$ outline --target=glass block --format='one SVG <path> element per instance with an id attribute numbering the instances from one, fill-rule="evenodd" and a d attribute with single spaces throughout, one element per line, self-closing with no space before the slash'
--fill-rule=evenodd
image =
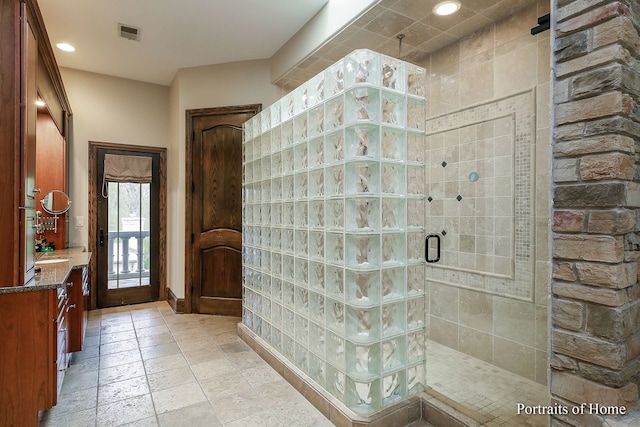
<path id="1" fill-rule="evenodd" d="M 312 228 L 320 229 L 324 228 L 325 202 L 324 200 L 312 200 L 310 202 L 309 223 L 309 227 Z"/>
<path id="2" fill-rule="evenodd" d="M 346 269 L 346 302 L 355 305 L 360 305 L 367 306 L 380 303 L 380 270 L 364 271 Z"/>
<path id="3" fill-rule="evenodd" d="M 346 142 L 346 159 L 378 159 L 380 155 L 380 127 L 376 125 L 350 125 L 345 128 Z"/>
<path id="4" fill-rule="evenodd" d="M 294 309 L 295 305 L 294 290 L 294 284 L 288 281 L 284 281 L 282 284 L 282 291 L 283 305 L 287 308 Z"/>
<path id="5" fill-rule="evenodd" d="M 344 58 L 345 88 L 348 88 L 358 84 L 363 84 L 380 85 L 381 79 L 380 53 L 362 49 L 356 50 Z"/>
<path id="6" fill-rule="evenodd" d="M 294 233 L 295 235 L 294 253 L 299 256 L 308 256 L 308 231 L 304 230 L 296 229 Z"/>
<path id="7" fill-rule="evenodd" d="M 331 66 L 326 69 L 324 75 L 324 88 L 325 98 L 327 99 L 337 94 L 341 93 L 344 89 L 344 60 L 340 60 Z"/>
<path id="8" fill-rule="evenodd" d="M 344 100 L 343 96 L 337 96 L 327 101 L 325 105 L 325 112 L 324 116 L 325 120 L 324 125 L 325 132 L 329 132 L 333 130 L 339 129 L 343 127 L 345 121 L 345 117 L 344 110 L 345 109 Z"/>
<path id="9" fill-rule="evenodd" d="M 243 305 L 242 322 L 248 327 L 253 330 L 253 321 L 252 323 L 253 314 L 247 307 L 246 305 Z"/>
<path id="10" fill-rule="evenodd" d="M 381 346 L 382 350 L 382 368 L 384 372 L 388 372 L 403 368 L 406 364 L 405 341 L 405 336 L 399 336 L 395 338 L 383 341 Z"/>
<path id="11" fill-rule="evenodd" d="M 267 157 L 271 152 L 271 134 L 270 130 L 266 130 L 261 137 L 261 146 L 262 144 L 261 150 L 263 158 Z"/>
<path id="12" fill-rule="evenodd" d="M 385 233 L 382 237 L 382 252 L 381 250 L 382 265 L 385 266 L 404 265 L 406 262 L 406 239 L 404 234 L 400 233 Z"/>
<path id="13" fill-rule="evenodd" d="M 261 199 L 264 203 L 271 200 L 271 180 L 266 180 L 262 182 L 261 187 L 262 194 L 261 195 Z M 269 212 L 264 213 L 264 209 L 263 212 L 263 223 L 266 223 L 265 218 L 265 213 L 268 217 Z"/>
<path id="14" fill-rule="evenodd" d="M 262 335 L 262 318 L 254 312 L 253 321 L 253 330 L 258 336 Z"/>
<path id="15" fill-rule="evenodd" d="M 399 371 L 383 377 L 382 379 L 383 401 L 383 406 L 389 406 L 403 399 L 406 395 L 405 387 L 406 387 L 405 371 Z"/>
<path id="16" fill-rule="evenodd" d="M 407 98 L 407 113 L 406 124 L 407 128 L 421 131 L 425 131 L 426 115 L 426 104 L 424 99 Z"/>
<path id="17" fill-rule="evenodd" d="M 380 120 L 380 90 L 369 87 L 360 87 L 351 89 L 345 92 L 344 123 L 348 124 L 360 122 L 371 122 L 378 123 Z"/>
<path id="18" fill-rule="evenodd" d="M 293 336 L 295 332 L 295 314 L 293 311 L 283 307 L 283 322 L 282 329 L 284 333 L 288 335 Z"/>
<path id="19" fill-rule="evenodd" d="M 274 126 L 271 132 L 272 132 L 272 144 L 271 142 L 273 152 L 276 153 L 280 152 L 280 151 L 282 147 L 282 136 L 281 127 L 279 126 L 279 122 L 275 124 L 272 122 Z"/>
<path id="20" fill-rule="evenodd" d="M 350 234 L 345 236 L 346 255 L 345 264 L 348 267 L 364 269 L 375 268 L 380 266 L 380 235 L 376 234 Z"/>
<path id="21" fill-rule="evenodd" d="M 340 196 L 344 194 L 344 165 L 339 165 L 326 168 L 324 178 L 325 176 L 325 196 Z"/>
<path id="22" fill-rule="evenodd" d="M 404 161 L 406 158 L 406 130 L 387 127 L 382 127 L 381 134 L 381 157 L 384 159 L 388 159 L 398 161 Z"/>
<path id="23" fill-rule="evenodd" d="M 275 128 L 280 124 L 281 120 L 281 113 L 280 104 L 276 102 L 276 103 L 272 104 L 268 109 L 270 115 L 271 125 L 272 128 Z"/>
<path id="24" fill-rule="evenodd" d="M 325 162 L 330 163 L 342 161 L 344 158 L 344 151 L 345 147 L 344 132 L 341 130 L 326 135 L 324 147 L 325 151 Z"/>
<path id="25" fill-rule="evenodd" d="M 380 230 L 380 199 L 376 198 L 349 198 L 345 200 L 346 208 L 346 222 L 345 229 L 349 231 L 364 232 L 376 230 Z"/>
<path id="26" fill-rule="evenodd" d="M 283 226 L 288 227 L 292 227 L 295 223 L 295 207 L 294 203 L 290 202 L 286 202 L 282 204 L 282 222 Z"/>
<path id="27" fill-rule="evenodd" d="M 306 110 L 308 106 L 308 83 L 306 82 L 296 88 L 293 92 L 294 110 L 294 116 L 300 114 Z"/>
<path id="28" fill-rule="evenodd" d="M 405 62 L 396 59 L 385 55 L 381 55 L 381 85 L 386 88 L 403 92 L 406 90 L 406 81 Z"/>
<path id="29" fill-rule="evenodd" d="M 381 408 L 380 389 L 380 379 L 370 380 L 357 380 L 347 377 L 346 403 L 350 409 L 359 414 L 364 415 L 371 414 L 377 411 Z"/>
<path id="30" fill-rule="evenodd" d="M 325 218 L 326 228 L 330 230 L 342 230 L 344 227 L 344 199 L 330 199 L 326 201 L 326 207 Z"/>
<path id="31" fill-rule="evenodd" d="M 296 94 L 294 92 L 290 92 L 281 98 L 280 105 L 280 112 L 283 121 L 292 118 L 294 113 L 294 107 L 295 101 L 294 99 Z"/>
<path id="32" fill-rule="evenodd" d="M 370 343 L 380 339 L 380 306 L 366 307 L 361 307 L 346 305 L 346 322 L 345 329 L 347 339 L 357 342 L 364 343 Z"/>
<path id="33" fill-rule="evenodd" d="M 309 154 L 309 167 L 313 167 L 322 166 L 324 163 L 324 137 L 317 137 L 309 141 L 309 148 L 308 146 Z"/>
<path id="34" fill-rule="evenodd" d="M 381 175 L 382 193 L 390 195 L 405 195 L 406 193 L 407 184 L 405 180 L 405 167 L 403 164 L 393 163 L 382 163 L 381 168 Z"/>
<path id="35" fill-rule="evenodd" d="M 407 371 L 407 395 L 413 395 L 424 391 L 426 384 L 426 372 L 424 364 L 422 363 L 416 365 L 408 367 L 406 373 Z"/>
<path id="36" fill-rule="evenodd" d="M 425 161 L 425 137 L 423 133 L 411 132 L 407 132 L 407 160 L 412 161 L 424 163 Z"/>
<path id="37" fill-rule="evenodd" d="M 343 265 L 344 261 L 344 242 L 343 235 L 338 233 L 326 233 L 325 238 L 325 258 L 326 262 L 339 265 Z"/>
<path id="38" fill-rule="evenodd" d="M 282 281 L 280 278 L 274 277 L 272 279 L 272 296 L 274 303 L 282 303 L 283 299 L 283 286 Z M 275 254 L 273 255 L 277 255 L 279 254 Z"/>
<path id="39" fill-rule="evenodd" d="M 308 172 L 302 172 L 294 174 L 294 195 L 295 199 L 307 198 L 309 189 L 308 184 Z"/>
<path id="40" fill-rule="evenodd" d="M 326 358 L 328 362 L 343 372 L 345 368 L 345 339 L 342 337 L 330 331 L 326 331 Z"/>
<path id="41" fill-rule="evenodd" d="M 381 106 L 382 110 L 381 117 L 381 121 L 384 123 L 402 127 L 404 127 L 406 123 L 406 100 L 405 96 L 396 93 L 383 90 L 382 93 Z"/>
<path id="42" fill-rule="evenodd" d="M 314 338 L 310 340 L 310 351 L 323 358 L 324 359 L 326 352 L 326 345 L 325 347 L 326 339 L 326 331 L 324 325 L 324 321 L 321 325 L 310 321 L 309 326 L 310 337 L 311 336 Z"/>
<path id="43" fill-rule="evenodd" d="M 317 322 L 323 325 L 325 324 L 325 299 L 324 295 L 314 292 L 308 292 L 309 310 L 309 316 L 310 320 Z"/>
<path id="44" fill-rule="evenodd" d="M 325 264 L 322 262 L 316 262 L 312 260 L 309 263 L 309 288 L 317 291 L 322 294 L 324 294 L 325 286 Z"/>
<path id="45" fill-rule="evenodd" d="M 304 345 L 308 349 L 309 331 L 309 323 L 307 318 L 298 314 L 295 314 L 295 333 L 294 337 L 297 342 Z"/>
<path id="46" fill-rule="evenodd" d="M 308 167 L 308 144 L 305 142 L 294 145 L 294 171 L 298 172 L 305 171 Z"/>
<path id="47" fill-rule="evenodd" d="M 294 206 L 295 212 L 294 226 L 298 228 L 306 228 L 308 225 L 308 219 L 309 215 L 308 206 L 308 202 L 303 200 L 304 201 L 299 201 L 295 202 Z M 306 254 L 306 248 L 305 251 Z"/>
<path id="48" fill-rule="evenodd" d="M 406 225 L 405 221 L 406 217 L 405 210 L 405 198 L 382 198 L 381 203 L 382 207 L 381 212 L 382 229 L 385 231 L 404 230 Z"/>
<path id="49" fill-rule="evenodd" d="M 325 386 L 326 378 L 326 362 L 321 358 L 311 353 L 308 355 L 309 365 L 309 370 L 308 374 L 318 384 L 323 387 Z"/>
<path id="50" fill-rule="evenodd" d="M 346 372 L 352 377 L 363 379 L 368 379 L 376 377 L 380 374 L 380 344 L 376 343 L 368 345 L 358 344 L 347 341 L 346 344 Z"/>
<path id="51" fill-rule="evenodd" d="M 351 195 L 380 195 L 380 164 L 377 162 L 357 162 L 355 163 L 350 163 L 346 165 L 346 181 L 344 185 L 346 194 Z"/>
<path id="52" fill-rule="evenodd" d="M 425 301 L 424 297 L 418 297 L 416 298 L 412 298 L 407 300 L 407 329 L 411 330 L 424 327 L 425 309 Z"/>
<path id="53" fill-rule="evenodd" d="M 282 169 L 284 174 L 291 174 L 294 170 L 295 159 L 294 152 L 294 148 L 287 148 L 282 153 Z"/>
<path id="54" fill-rule="evenodd" d="M 426 97 L 426 71 L 424 68 L 408 63 L 406 64 L 407 74 L 407 93 L 413 95 L 421 97 Z"/>
<path id="55" fill-rule="evenodd" d="M 287 121 L 284 121 L 281 126 L 281 136 L 282 148 L 285 149 L 293 146 L 294 142 L 293 131 L 293 121 L 288 119 L 287 117 Z"/>
<path id="56" fill-rule="evenodd" d="M 324 104 L 322 104 L 316 107 L 315 107 L 309 111 L 308 116 L 309 117 L 308 126 L 309 127 L 308 132 L 310 138 L 316 137 L 323 134 L 324 130 Z"/>
<path id="57" fill-rule="evenodd" d="M 420 228 L 424 227 L 425 221 L 425 202 L 424 198 L 420 197 L 421 198 L 407 198 L 407 226 L 410 228 Z"/>
<path id="58" fill-rule="evenodd" d="M 309 234 L 309 257 L 316 260 L 320 261 L 324 261 L 324 232 L 312 231 Z"/>
<path id="59" fill-rule="evenodd" d="M 406 314 L 404 301 L 387 304 L 382 305 L 382 335 L 386 337 L 402 333 L 406 331 Z"/>
<path id="60" fill-rule="evenodd" d="M 405 297 L 406 279 L 406 271 L 405 267 L 398 267 L 394 268 L 389 268 L 383 269 L 381 273 L 382 281 L 382 297 L 383 301 L 401 298 Z"/>
<path id="61" fill-rule="evenodd" d="M 282 228 L 272 227 L 270 232 L 271 236 L 271 243 L 270 247 L 272 251 L 275 251 L 280 252 L 282 247 Z"/>
<path id="62" fill-rule="evenodd" d="M 295 283 L 301 286 L 308 287 L 308 260 L 305 258 L 300 258 L 296 257 L 295 260 Z M 300 254 L 298 251 L 296 254 Z"/>
<path id="63" fill-rule="evenodd" d="M 424 253 L 425 243 L 424 234 L 420 232 L 415 233 L 407 233 L 407 261 L 411 263 L 424 262 Z"/>
<path id="64" fill-rule="evenodd" d="M 282 194 L 283 194 L 282 190 L 283 182 L 282 178 L 276 178 L 271 181 L 271 197 L 270 195 L 271 200 L 276 201 L 282 200 Z"/>
<path id="65" fill-rule="evenodd" d="M 280 329 L 274 326 L 272 329 L 271 338 L 272 336 L 271 343 L 271 344 L 278 352 L 282 352 L 282 333 Z"/>
<path id="66" fill-rule="evenodd" d="M 407 165 L 407 195 L 423 195 L 425 192 L 425 169 L 423 165 Z"/>
<path id="67" fill-rule="evenodd" d="M 267 250 L 262 250 L 261 253 L 261 261 L 260 268 L 264 271 L 268 271 L 271 265 L 271 252 Z"/>
<path id="68" fill-rule="evenodd" d="M 327 328 L 339 334 L 344 334 L 344 303 L 327 298 L 326 301 L 327 306 L 325 314 L 327 321 Z"/>
<path id="69" fill-rule="evenodd" d="M 243 181 L 244 183 L 253 182 L 253 165 L 251 164 L 243 164 Z"/>
<path id="70" fill-rule="evenodd" d="M 423 329 L 415 332 L 411 332 L 407 334 L 407 363 L 410 364 L 417 362 L 425 361 L 425 335 Z"/>
<path id="71" fill-rule="evenodd" d="M 326 388 L 329 393 L 338 399 L 343 402 L 345 401 L 345 390 L 346 376 L 344 372 L 339 370 L 335 368 L 329 364 L 327 364 L 326 369 L 327 369 L 326 382 Z"/>
<path id="72" fill-rule="evenodd" d="M 295 352 L 295 341 L 285 331 L 282 332 L 285 332 L 282 336 L 282 352 L 285 357 L 291 362 L 295 362 L 294 358 Z"/>
<path id="73" fill-rule="evenodd" d="M 282 173 L 282 155 L 279 151 L 271 155 L 270 160 L 270 168 L 268 171 L 268 177 L 272 178 L 279 177 Z"/>
<path id="74" fill-rule="evenodd" d="M 271 301 L 269 298 L 263 297 L 261 301 L 261 306 L 259 310 L 265 320 L 270 321 L 271 319 Z"/>
<path id="75" fill-rule="evenodd" d="M 312 198 L 324 197 L 324 168 L 319 168 L 309 171 L 309 185 L 308 196 Z"/>
<path id="76" fill-rule="evenodd" d="M 259 128 L 260 124 L 257 121 L 255 125 L 254 123 L 254 134 L 253 155 L 253 159 L 259 159 L 261 156 L 261 137 Z"/>
<path id="77" fill-rule="evenodd" d="M 289 228 L 284 228 L 283 231 L 282 249 L 284 253 L 293 254 L 294 250 L 294 231 Z M 283 258 L 283 266 L 286 262 Z"/>
<path id="78" fill-rule="evenodd" d="M 321 72 L 309 80 L 308 92 L 309 98 L 309 105 L 312 106 L 322 103 L 324 100 L 325 72 Z"/>
<path id="79" fill-rule="evenodd" d="M 425 291 L 425 269 L 424 265 L 409 265 L 407 268 L 407 295 L 411 297 L 412 296 L 424 295 Z"/>
<path id="80" fill-rule="evenodd" d="M 295 296 L 295 309 L 296 313 L 305 315 L 306 317 L 308 314 L 308 290 L 304 287 L 296 285 L 294 290 Z"/>

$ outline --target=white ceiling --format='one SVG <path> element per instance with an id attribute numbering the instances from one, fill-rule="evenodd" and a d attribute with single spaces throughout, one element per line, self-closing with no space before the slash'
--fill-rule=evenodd
<path id="1" fill-rule="evenodd" d="M 69 53 L 54 49 L 58 66 L 71 68 L 164 85 L 169 85 L 178 69 L 182 68 L 239 61 L 270 58 L 330 0 L 76 0 L 38 0 L 52 46 L 60 42 L 66 42 L 75 46 L 76 52 Z M 118 23 L 141 28 L 139 41 L 132 41 L 119 37 Z"/>

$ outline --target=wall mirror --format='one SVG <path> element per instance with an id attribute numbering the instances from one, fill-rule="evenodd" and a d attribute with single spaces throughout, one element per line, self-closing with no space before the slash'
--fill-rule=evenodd
<path id="1" fill-rule="evenodd" d="M 46 212 L 52 215 L 60 215 L 65 213 L 69 210 L 71 203 L 70 199 L 66 193 L 60 190 L 52 190 L 45 195 L 41 200 L 42 209 Z"/>

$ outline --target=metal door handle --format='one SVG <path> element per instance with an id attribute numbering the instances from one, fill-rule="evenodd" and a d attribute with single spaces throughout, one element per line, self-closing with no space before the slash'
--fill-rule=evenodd
<path id="1" fill-rule="evenodd" d="M 431 234 L 426 237 L 425 242 L 425 259 L 427 263 L 435 263 L 440 260 L 441 250 L 441 240 L 440 235 L 436 234 Z M 430 239 L 436 239 L 436 258 L 429 258 L 429 243 Z"/>
<path id="2" fill-rule="evenodd" d="M 99 234 L 99 244 L 100 246 L 104 246 L 104 233 L 103 229 L 100 229 Z"/>

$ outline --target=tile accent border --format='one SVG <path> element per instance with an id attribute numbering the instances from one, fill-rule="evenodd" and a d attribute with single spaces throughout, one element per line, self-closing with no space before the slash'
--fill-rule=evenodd
<path id="1" fill-rule="evenodd" d="M 428 120 L 426 126 L 426 134 L 427 138 L 436 134 L 505 117 L 513 117 L 513 140 L 514 144 L 513 155 L 513 200 L 514 206 L 512 247 L 513 251 L 513 277 L 487 274 L 460 268 L 446 267 L 430 264 L 426 266 L 426 276 L 430 281 L 530 301 L 534 299 L 535 227 L 534 215 L 535 211 L 535 109 L 535 92 L 531 90 L 502 99 L 479 105 Z M 427 217 L 427 228 L 430 223 Z M 436 232 L 440 230 L 427 230 Z"/>
<path id="2" fill-rule="evenodd" d="M 315 407 L 336 426 L 343 427 L 371 427 L 404 426 L 421 418 L 423 401 L 419 396 L 414 396 L 402 401 L 383 410 L 370 417 L 358 415 L 351 411 L 342 403 L 326 392 L 309 377 L 293 365 L 285 358 L 272 350 L 269 345 L 244 324 L 239 322 L 237 332 L 239 337 L 246 343 L 264 360 L 295 388 Z"/>

